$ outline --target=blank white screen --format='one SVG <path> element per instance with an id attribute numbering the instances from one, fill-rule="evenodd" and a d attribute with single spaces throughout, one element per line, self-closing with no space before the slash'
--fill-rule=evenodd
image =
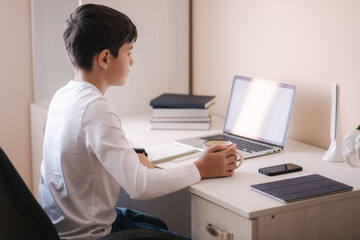
<path id="1" fill-rule="evenodd" d="M 294 85 L 238 76 L 235 76 L 228 107 L 226 121 L 224 127 L 225 132 L 241 136 L 252 139 L 266 142 L 283 147 L 285 142 L 293 104 L 296 88 Z"/>

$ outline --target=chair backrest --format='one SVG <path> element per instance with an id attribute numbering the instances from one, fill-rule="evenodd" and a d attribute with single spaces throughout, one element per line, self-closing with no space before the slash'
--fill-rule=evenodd
<path id="1" fill-rule="evenodd" d="M 47 215 L 38 203 L 4 152 L 0 147 L 0 239 L 46 239 L 53 240 L 60 239 L 56 230 L 56 229 Z"/>

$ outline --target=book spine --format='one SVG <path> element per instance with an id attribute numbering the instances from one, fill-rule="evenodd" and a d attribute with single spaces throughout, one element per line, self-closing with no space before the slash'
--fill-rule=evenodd
<path id="1" fill-rule="evenodd" d="M 207 109 L 180 109 L 160 108 L 153 108 L 152 117 L 181 117 L 185 118 L 190 117 L 209 117 L 209 110 Z"/>
<path id="2" fill-rule="evenodd" d="M 165 123 L 158 123 L 152 122 L 151 125 L 151 129 L 156 130 L 207 130 L 210 128 L 211 122 L 201 123 Z"/>
<path id="3" fill-rule="evenodd" d="M 150 106 L 154 107 L 155 108 L 192 108 L 205 109 L 215 102 L 214 98 L 216 97 L 214 96 L 195 95 L 175 94 L 162 94 L 162 95 L 150 101 Z"/>
<path id="4" fill-rule="evenodd" d="M 154 104 L 154 102 L 151 106 L 155 108 L 185 108 L 183 109 L 191 108 L 202 109 L 206 109 L 206 108 L 205 104 L 199 103 L 185 103 L 187 104 L 179 103 L 172 103 L 166 104 L 168 103 Z"/>
<path id="5" fill-rule="evenodd" d="M 171 122 L 176 123 L 176 122 L 180 123 L 195 122 L 208 122 L 210 121 L 210 117 L 190 117 L 186 118 L 182 117 L 153 117 L 151 120 L 151 122 Z"/>

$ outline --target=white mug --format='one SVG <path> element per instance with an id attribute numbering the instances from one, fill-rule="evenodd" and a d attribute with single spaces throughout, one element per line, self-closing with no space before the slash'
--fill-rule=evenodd
<path id="1" fill-rule="evenodd" d="M 212 146 L 217 144 L 222 145 L 227 145 L 228 147 L 234 144 L 230 141 L 224 140 L 208 140 L 203 143 L 203 149 L 205 150 Z M 238 164 L 236 164 L 236 168 L 241 167 L 239 166 L 243 163 L 244 159 L 242 152 L 238 149 L 236 149 L 236 150 L 238 157 Z"/>

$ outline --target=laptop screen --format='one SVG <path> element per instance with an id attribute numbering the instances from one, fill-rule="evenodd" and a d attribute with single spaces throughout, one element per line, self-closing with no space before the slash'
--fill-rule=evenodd
<path id="1" fill-rule="evenodd" d="M 225 120 L 224 128 L 224 132 L 282 147 L 284 146 L 286 138 L 296 91 L 296 87 L 293 85 L 246 77 L 236 75 L 234 79 Z"/>

